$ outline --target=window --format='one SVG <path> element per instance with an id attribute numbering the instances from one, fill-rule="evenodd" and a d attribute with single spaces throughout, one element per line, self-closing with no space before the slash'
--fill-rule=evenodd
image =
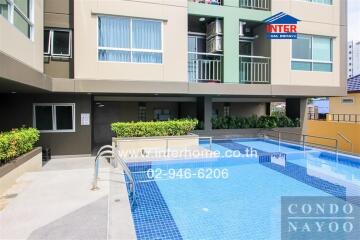
<path id="1" fill-rule="evenodd" d="M 44 54 L 54 56 L 52 57 L 70 58 L 72 53 L 72 31 L 68 29 L 45 29 L 44 32 Z"/>
<path id="2" fill-rule="evenodd" d="M 199 53 L 205 53 L 206 51 L 206 36 L 190 35 L 188 37 L 188 52 Z"/>
<path id="3" fill-rule="evenodd" d="M 50 42 L 51 38 L 50 37 L 50 30 L 45 29 L 44 32 L 44 54 L 50 54 L 50 44 L 51 46 Z"/>
<path id="4" fill-rule="evenodd" d="M 344 104 L 353 104 L 354 102 L 354 98 L 352 97 L 342 97 L 341 99 L 341 103 Z"/>
<path id="5" fill-rule="evenodd" d="M 230 115 L 230 103 L 225 103 L 224 106 L 224 112 L 223 113 L 224 117 L 229 117 Z"/>
<path id="6" fill-rule="evenodd" d="M 9 5 L 7 1 L 8 0 L 0 0 L 0 15 L 1 15 L 7 19 L 8 19 L 9 9 Z"/>
<path id="7" fill-rule="evenodd" d="M 146 103 L 142 102 L 140 104 L 139 102 L 138 109 L 138 120 L 141 121 L 146 121 Z"/>
<path id="8" fill-rule="evenodd" d="M 292 70 L 313 71 L 332 72 L 332 39 L 328 37 L 321 37 L 317 36 L 303 35 L 299 34 L 297 39 L 292 40 L 292 65 L 291 63 Z"/>
<path id="9" fill-rule="evenodd" d="M 156 120 L 165 121 L 170 120 L 170 110 L 168 109 L 154 109 L 154 120 Z"/>
<path id="10" fill-rule="evenodd" d="M 59 103 L 53 104 L 44 104 L 34 104 L 33 109 L 33 126 L 41 132 L 75 132 L 75 104 L 71 103 L 57 104 Z"/>
<path id="11" fill-rule="evenodd" d="M 9 22 L 13 24 L 16 28 L 26 35 L 28 38 L 32 38 L 32 33 L 33 23 L 31 19 L 32 19 L 32 8 L 33 0 L 0 0 L 0 15 L 8 19 Z"/>
<path id="12" fill-rule="evenodd" d="M 104 16 L 98 16 L 98 60 L 103 61 L 127 62 L 142 63 L 162 63 L 162 22 L 160 21 L 123 17 Z"/>
<path id="13" fill-rule="evenodd" d="M 240 40 L 239 43 L 239 55 L 245 55 L 250 56 L 254 54 L 252 54 L 253 52 L 253 42 L 251 41 Z"/>
<path id="14" fill-rule="evenodd" d="M 332 5 L 332 0 L 301 0 L 303 1 L 315 3 L 321 4 Z"/>

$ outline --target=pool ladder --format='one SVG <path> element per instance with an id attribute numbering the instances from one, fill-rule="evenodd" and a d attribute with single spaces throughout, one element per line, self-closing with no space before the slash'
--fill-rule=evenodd
<path id="1" fill-rule="evenodd" d="M 135 198 L 135 183 L 134 178 L 130 170 L 123 159 L 121 159 L 121 158 L 116 149 L 116 148 L 110 145 L 103 145 L 98 151 L 95 159 L 94 172 L 94 176 L 92 186 L 92 190 L 95 190 L 99 188 L 97 183 L 98 183 L 99 168 L 100 164 L 100 160 L 103 159 L 108 160 L 110 163 L 114 168 L 118 166 L 119 163 L 121 166 L 126 176 L 128 177 L 130 185 L 129 190 L 129 197 L 131 200 L 131 206 L 133 205 Z"/>

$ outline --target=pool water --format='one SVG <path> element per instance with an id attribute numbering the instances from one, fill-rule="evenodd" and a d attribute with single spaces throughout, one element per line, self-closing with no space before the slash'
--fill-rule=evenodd
<path id="1" fill-rule="evenodd" d="M 190 161 L 154 162 L 148 163 L 128 164 L 135 177 L 137 192 L 135 205 L 132 210 L 135 228 L 138 239 L 274 239 L 281 239 L 281 196 L 335 196 L 345 200 L 347 196 L 360 196 L 360 159 L 342 155 L 337 156 L 329 152 L 321 151 L 317 149 L 306 148 L 305 152 L 301 146 L 284 143 L 280 144 L 272 140 L 252 139 L 234 139 L 223 141 L 213 141 L 212 150 L 217 150 L 222 153 L 227 150 L 242 150 L 246 147 L 256 149 L 260 155 L 280 152 L 286 154 L 286 160 L 285 164 L 274 163 L 270 161 L 259 162 L 259 156 L 255 156 L 244 158 L 222 156 L 217 158 L 201 159 Z M 203 147 L 210 147 L 204 143 Z"/>

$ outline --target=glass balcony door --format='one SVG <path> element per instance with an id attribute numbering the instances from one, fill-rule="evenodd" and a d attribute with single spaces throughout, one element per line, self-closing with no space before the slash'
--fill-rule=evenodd
<path id="1" fill-rule="evenodd" d="M 205 36 L 197 35 L 189 35 L 188 38 L 188 53 L 189 51 L 188 58 L 188 79 L 193 82 L 196 78 L 196 60 L 202 59 L 200 58 L 203 56 L 196 53 L 205 53 L 206 51 L 206 38 Z"/>

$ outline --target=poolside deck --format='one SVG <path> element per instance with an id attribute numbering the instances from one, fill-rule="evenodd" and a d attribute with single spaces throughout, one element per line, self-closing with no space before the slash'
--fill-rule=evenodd
<path id="1" fill-rule="evenodd" d="M 46 164 L 41 172 L 33 172 L 23 175 L 11 189 L 0 198 L 0 239 L 108 239 L 136 239 L 132 221 L 129 203 L 123 177 L 115 172 L 104 163 L 101 166 L 100 171 L 99 190 L 94 191 L 90 190 L 93 174 L 93 158 L 89 157 L 82 158 L 71 158 L 53 159 Z"/>

